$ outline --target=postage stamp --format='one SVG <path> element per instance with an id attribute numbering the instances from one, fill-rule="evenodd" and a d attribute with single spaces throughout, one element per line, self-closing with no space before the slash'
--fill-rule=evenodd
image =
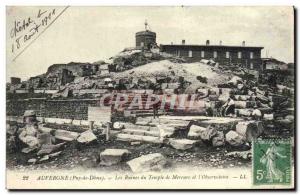
<path id="1" fill-rule="evenodd" d="M 280 184 L 290 184 L 291 180 L 291 143 L 289 139 L 269 139 L 265 140 L 257 140 L 253 142 L 253 185 Z"/>

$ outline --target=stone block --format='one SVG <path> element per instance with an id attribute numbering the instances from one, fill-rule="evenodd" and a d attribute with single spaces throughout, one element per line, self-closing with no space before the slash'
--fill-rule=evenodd
<path id="1" fill-rule="evenodd" d="M 93 141 L 97 140 L 97 138 L 91 130 L 88 130 L 86 131 L 82 133 L 81 133 L 77 139 L 78 142 L 81 143 L 89 143 Z"/>
<path id="2" fill-rule="evenodd" d="M 162 154 L 158 153 L 154 153 L 152 154 L 144 155 L 142 156 L 129 161 L 127 163 L 133 172 L 143 172 L 156 171 L 160 171 L 164 169 L 167 164 L 167 160 L 166 159 Z"/>
<path id="3" fill-rule="evenodd" d="M 195 125 L 191 125 L 191 126 L 188 133 L 188 137 L 194 139 L 202 138 L 201 137 L 202 132 L 205 132 L 206 131 L 206 127 L 203 127 Z"/>
<path id="4" fill-rule="evenodd" d="M 55 138 L 66 141 L 72 141 L 77 139 L 79 135 L 79 133 L 70 131 L 62 130 L 56 130 L 55 133 Z"/>
<path id="5" fill-rule="evenodd" d="M 236 126 L 236 132 L 242 136 L 247 142 L 251 142 L 252 140 L 256 138 L 260 135 L 261 135 L 264 129 L 261 121 L 246 121 L 244 122 L 239 122 Z"/>
<path id="6" fill-rule="evenodd" d="M 171 127 L 166 125 L 159 124 L 161 125 L 157 125 L 157 127 L 159 130 L 159 136 L 161 137 L 165 137 L 163 138 L 168 137 L 172 137 L 170 136 L 174 135 L 175 131 L 176 131 L 175 127 Z"/>
<path id="7" fill-rule="evenodd" d="M 218 131 L 216 135 L 212 138 L 212 143 L 213 147 L 219 147 L 225 145 L 225 137 L 223 132 L 219 131 Z"/>
<path id="8" fill-rule="evenodd" d="M 179 150 L 187 150 L 193 148 L 197 142 L 200 142 L 196 140 L 182 139 L 170 139 L 169 142 L 172 147 Z"/>
<path id="9" fill-rule="evenodd" d="M 233 131 L 229 131 L 225 136 L 226 142 L 233 146 L 237 147 L 238 146 L 242 146 L 245 142 L 243 138 L 243 136 L 239 135 L 237 132 Z"/>
<path id="10" fill-rule="evenodd" d="M 102 165 L 109 166 L 117 164 L 123 161 L 130 153 L 127 149 L 105 149 L 104 151 L 100 153 L 100 164 Z"/>
<path id="11" fill-rule="evenodd" d="M 51 153 L 58 150 L 58 149 L 62 147 L 65 143 L 62 143 L 54 145 L 50 144 L 46 144 L 42 145 L 40 149 L 37 154 L 38 155 L 50 154 Z"/>

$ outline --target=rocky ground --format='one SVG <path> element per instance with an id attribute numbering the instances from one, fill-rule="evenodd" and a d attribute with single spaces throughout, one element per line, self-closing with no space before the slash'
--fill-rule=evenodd
<path id="1" fill-rule="evenodd" d="M 106 170 L 131 171 L 125 161 L 117 165 L 107 166 L 100 165 L 100 153 L 107 148 L 128 149 L 131 153 L 129 158 L 133 159 L 143 155 L 154 153 L 160 153 L 168 159 L 169 169 L 172 169 L 183 166 L 199 168 L 211 167 L 215 168 L 238 167 L 251 167 L 251 159 L 245 159 L 225 156 L 231 151 L 223 147 L 217 148 L 202 146 L 197 146 L 189 150 L 183 151 L 178 150 L 166 145 L 144 143 L 137 145 L 132 145 L 127 142 L 118 141 L 114 140 L 110 141 L 105 141 L 104 138 L 87 146 L 81 147 L 75 144 L 69 143 L 59 156 L 51 160 L 38 164 L 33 164 L 26 162 L 31 158 L 31 154 L 25 154 L 21 152 L 7 154 L 7 166 L 9 169 L 26 170 L 56 169 L 63 169 L 84 168 L 100 170 Z"/>

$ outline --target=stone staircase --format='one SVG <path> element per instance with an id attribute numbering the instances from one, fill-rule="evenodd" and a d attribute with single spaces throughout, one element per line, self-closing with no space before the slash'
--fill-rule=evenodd
<path id="1" fill-rule="evenodd" d="M 139 141 L 142 142 L 156 143 L 161 143 L 160 138 L 160 134 L 159 129 L 155 126 L 159 123 L 154 120 L 152 121 L 151 117 L 144 117 L 146 118 L 139 117 L 136 123 L 137 124 L 127 123 L 125 125 L 125 129 L 121 130 L 121 131 L 117 136 L 117 140 L 131 142 Z"/>

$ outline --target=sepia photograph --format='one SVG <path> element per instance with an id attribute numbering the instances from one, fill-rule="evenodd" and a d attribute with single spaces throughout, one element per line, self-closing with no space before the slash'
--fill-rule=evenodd
<path id="1" fill-rule="evenodd" d="M 295 66 L 295 7 L 291 6 L 6 6 L 6 188 L 10 190 L 39 189 L 148 190 L 226 190 L 254 190 L 295 189 L 295 126 L 296 75 Z"/>

